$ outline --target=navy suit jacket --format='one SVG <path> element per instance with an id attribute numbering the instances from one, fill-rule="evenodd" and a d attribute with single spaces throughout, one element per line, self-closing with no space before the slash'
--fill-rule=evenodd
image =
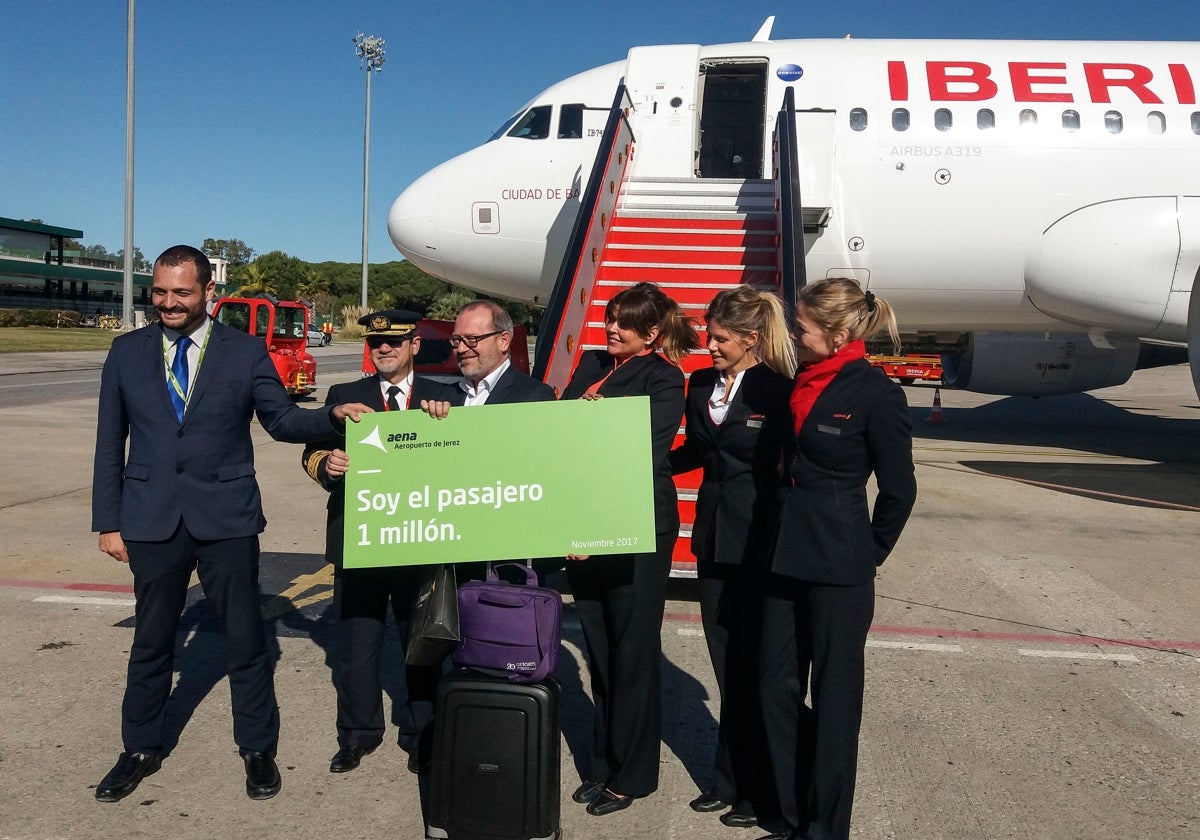
<path id="1" fill-rule="evenodd" d="M 831 584 L 860 585 L 871 580 L 896 543 L 914 505 L 917 491 L 912 458 L 911 423 L 903 390 L 863 358 L 843 367 L 818 397 L 794 441 L 794 453 L 790 460 L 790 486 L 785 492 L 773 562 L 773 571 L 804 581 Z M 874 472 L 878 490 L 873 510 L 868 506 L 867 481 Z"/>
<path id="2" fill-rule="evenodd" d="M 250 423 L 254 413 L 273 439 L 299 443 L 337 432 L 330 408 L 315 411 L 299 408 L 286 393 L 262 340 L 210 321 L 210 335 L 192 385 L 188 407 L 182 424 L 178 421 L 168 393 L 161 327 L 154 324 L 115 339 L 103 367 L 99 400 L 92 503 L 93 531 L 119 531 L 124 540 L 155 541 L 170 539 L 181 521 L 195 539 L 206 540 L 252 536 L 263 531 L 266 524 L 256 479 Z"/>
<path id="3" fill-rule="evenodd" d="M 702 566 L 710 562 L 725 564 L 748 564 L 764 567 L 774 532 L 785 445 L 791 433 L 790 394 L 793 380 L 760 363 L 745 371 L 722 424 L 714 424 L 709 413 L 709 400 L 720 374 L 713 368 L 694 371 L 689 380 L 686 405 L 686 442 L 671 453 L 672 470 L 679 474 L 702 466 L 704 474 L 699 488 L 691 542 L 692 550 Z"/>
<path id="4" fill-rule="evenodd" d="M 608 377 L 600 387 L 598 393 L 605 398 L 625 396 L 649 396 L 656 532 L 662 534 L 678 530 L 679 522 L 676 490 L 671 477 L 670 452 L 684 411 L 684 376 L 681 370 L 656 352 L 630 358 Z M 590 386 L 612 371 L 615 359 L 605 349 L 584 352 L 561 399 L 579 399 Z M 608 487 L 619 486 L 621 476 L 597 476 L 597 481 Z M 611 436 L 612 446 L 621 446 L 621 430 L 613 429 Z"/>
<path id="5" fill-rule="evenodd" d="M 511 366 L 500 376 L 491 392 L 485 405 L 498 404 L 509 404 L 540 401 L 555 401 L 554 391 L 551 386 L 517 370 Z M 459 383 L 451 386 L 453 393 L 449 400 L 453 406 L 461 406 L 465 404 L 466 394 Z"/>

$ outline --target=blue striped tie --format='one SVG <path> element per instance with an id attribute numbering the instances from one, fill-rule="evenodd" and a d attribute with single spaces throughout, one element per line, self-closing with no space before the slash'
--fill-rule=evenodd
<path id="1" fill-rule="evenodd" d="M 186 404 L 185 396 L 188 390 L 188 378 L 189 374 L 187 354 L 188 348 L 192 342 L 187 336 L 180 336 L 176 342 L 176 350 L 171 369 L 172 374 L 184 396 L 180 395 L 173 384 L 169 383 L 169 392 L 179 423 L 183 422 Z"/>

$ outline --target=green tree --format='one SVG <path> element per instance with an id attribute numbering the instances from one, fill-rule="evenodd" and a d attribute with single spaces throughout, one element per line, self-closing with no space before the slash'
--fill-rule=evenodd
<path id="1" fill-rule="evenodd" d="M 456 289 L 441 296 L 432 304 L 426 313 L 427 318 L 435 320 L 454 321 L 460 308 L 473 300 L 473 296 L 465 292 Z"/>
<path id="2" fill-rule="evenodd" d="M 299 294 L 298 289 L 306 283 L 306 273 L 311 266 L 300 259 L 277 250 L 259 256 L 251 265 L 258 266 L 270 279 L 277 292 L 275 293 L 282 299 L 295 299 Z"/>
<path id="3" fill-rule="evenodd" d="M 132 265 L 133 271 L 148 272 L 152 270 L 152 266 L 146 259 L 140 249 L 135 246 L 133 256 Z M 125 252 L 123 248 L 117 253 L 117 260 L 123 264 Z"/>
<path id="4" fill-rule="evenodd" d="M 256 263 L 241 267 L 237 278 L 240 285 L 229 295 L 236 297 L 254 295 L 265 292 L 276 295 L 273 279 L 265 269 Z"/>
<path id="5" fill-rule="evenodd" d="M 207 256 L 222 258 L 228 261 L 230 267 L 239 267 L 247 264 L 253 260 L 255 255 L 255 250 L 247 246 L 245 242 L 239 239 L 221 239 L 205 238 L 201 249 Z"/>

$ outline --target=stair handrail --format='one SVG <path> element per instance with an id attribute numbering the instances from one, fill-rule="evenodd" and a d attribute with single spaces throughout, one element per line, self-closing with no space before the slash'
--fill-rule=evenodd
<path id="1" fill-rule="evenodd" d="M 807 284 L 803 236 L 804 228 L 799 174 L 800 170 L 796 126 L 796 113 L 793 88 L 785 89 L 783 103 L 778 115 L 774 134 L 775 188 L 777 202 L 776 229 L 779 245 L 778 255 L 780 276 L 781 296 L 788 311 L 794 311 L 798 288 Z"/>
<path id="2" fill-rule="evenodd" d="M 576 290 L 586 281 L 589 293 L 599 266 L 599 259 L 618 198 L 635 139 L 627 117 L 627 109 L 633 107 L 623 78 L 618 85 L 596 156 L 552 291 L 540 324 L 532 376 L 550 384 L 560 391 L 565 388 L 573 367 L 572 361 L 583 325 L 590 294 L 577 295 Z M 554 352 L 565 339 L 566 353 Z"/>

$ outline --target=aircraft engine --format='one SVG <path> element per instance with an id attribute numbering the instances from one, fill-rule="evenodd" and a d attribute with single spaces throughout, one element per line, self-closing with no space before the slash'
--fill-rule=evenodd
<path id="1" fill-rule="evenodd" d="M 943 383 L 949 386 L 980 393 L 1021 396 L 1037 396 L 1073 393 L 1120 385 L 1127 381 L 1136 367 L 1140 346 L 1135 337 L 1060 333 L 974 333 L 969 336 L 967 350 L 960 355 L 943 355 Z"/>

